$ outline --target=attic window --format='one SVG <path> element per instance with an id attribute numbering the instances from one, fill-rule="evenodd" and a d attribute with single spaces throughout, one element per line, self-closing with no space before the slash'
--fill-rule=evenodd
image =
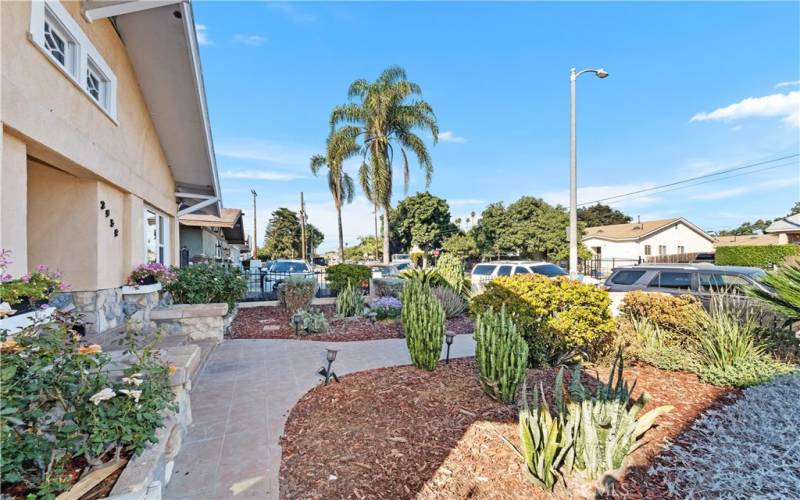
<path id="1" fill-rule="evenodd" d="M 112 120 L 116 121 L 116 77 L 108 65 L 83 31 L 78 23 L 58 0 L 40 0 L 31 3 L 31 14 L 29 32 L 29 38 L 68 79 L 72 83 L 81 89 L 88 98 L 102 109 Z"/>

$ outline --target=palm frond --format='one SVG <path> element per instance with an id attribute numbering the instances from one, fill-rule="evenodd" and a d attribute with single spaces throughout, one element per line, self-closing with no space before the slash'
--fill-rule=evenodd
<path id="1" fill-rule="evenodd" d="M 350 86 L 348 90 L 348 98 L 360 97 L 363 98 L 369 90 L 369 83 L 364 79 L 358 79 L 353 82 Z"/>
<path id="2" fill-rule="evenodd" d="M 352 203 L 355 193 L 355 186 L 353 178 L 347 173 L 343 173 L 341 181 L 341 185 L 342 199 L 348 203 Z"/>
<path id="3" fill-rule="evenodd" d="M 364 192 L 367 199 L 375 204 L 375 200 L 373 200 L 371 174 L 369 166 L 366 162 L 362 162 L 362 163 L 359 169 L 359 182 Z"/>
<path id="4" fill-rule="evenodd" d="M 336 126 L 343 123 L 350 124 L 361 123 L 363 114 L 362 109 L 358 104 L 352 103 L 338 105 L 332 110 L 330 118 L 330 126 L 332 131 Z"/>
<path id="5" fill-rule="evenodd" d="M 317 154 L 311 157 L 310 162 L 310 168 L 312 172 L 316 177 L 323 166 L 327 166 L 327 160 L 326 156 Z"/>
<path id="6" fill-rule="evenodd" d="M 397 135 L 398 141 L 405 147 L 412 151 L 417 158 L 421 167 L 425 173 L 426 179 L 426 187 L 430 185 L 433 172 L 433 165 L 428 152 L 427 148 L 422 140 L 415 134 L 409 132 Z"/>

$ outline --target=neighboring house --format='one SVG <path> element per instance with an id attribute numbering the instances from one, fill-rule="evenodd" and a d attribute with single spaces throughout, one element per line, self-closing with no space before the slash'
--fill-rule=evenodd
<path id="1" fill-rule="evenodd" d="M 784 218 L 775 220 L 766 228 L 765 232 L 771 234 L 777 235 L 779 244 L 800 243 L 800 214 L 795 214 Z"/>
<path id="2" fill-rule="evenodd" d="M 747 245 L 753 245 L 757 246 L 778 244 L 779 240 L 779 236 L 776 234 L 760 234 L 756 235 L 743 235 L 717 236 L 715 239 L 715 247 Z"/>
<path id="3" fill-rule="evenodd" d="M 122 286 L 133 267 L 148 261 L 170 265 L 179 263 L 178 216 L 200 211 L 219 216 L 221 208 L 219 183 L 208 119 L 192 9 L 190 2 L 100 1 L 66 2 L 48 0 L 28 2 L 0 2 L 2 25 L 2 163 L 0 170 L 0 247 L 13 251 L 10 272 L 17 277 L 44 263 L 60 270 L 73 291 L 69 297 L 79 311 L 86 313 L 91 329 L 100 331 L 123 324 Z"/>
<path id="4" fill-rule="evenodd" d="M 246 242 L 242 220 L 243 214 L 240 209 L 225 208 L 219 217 L 212 214 L 187 214 L 179 218 L 181 258 L 187 262 L 180 262 L 184 265 L 199 258 L 230 262 L 238 265 L 241 261 L 241 254 L 246 246 Z"/>
<path id="5" fill-rule="evenodd" d="M 627 265 L 645 261 L 652 256 L 708 252 L 714 252 L 714 239 L 702 230 L 684 218 L 674 218 L 623 224 L 591 227 L 586 229 L 582 242 L 603 265 L 603 273 L 615 265 Z"/>

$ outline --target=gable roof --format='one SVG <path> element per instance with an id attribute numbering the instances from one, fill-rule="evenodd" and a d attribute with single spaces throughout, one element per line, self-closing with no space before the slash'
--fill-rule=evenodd
<path id="1" fill-rule="evenodd" d="M 684 218 L 675 218 L 644 221 L 633 223 L 598 226 L 586 228 L 583 240 L 594 238 L 612 241 L 635 241 L 680 222 L 709 240 L 713 241 L 712 237 Z"/>
<path id="2" fill-rule="evenodd" d="M 763 234 L 759 235 L 742 235 L 720 236 L 716 237 L 715 246 L 718 247 L 725 246 L 748 245 L 769 245 L 778 243 L 778 235 L 774 234 Z"/>
<path id="3" fill-rule="evenodd" d="M 246 240 L 242 218 L 243 214 L 241 209 L 229 208 L 223 208 L 221 215 L 218 217 L 212 214 L 194 213 L 183 215 L 178 218 L 180 224 L 184 226 L 199 227 L 220 228 L 225 238 L 225 241 L 231 244 L 237 244 L 241 245 L 245 244 Z"/>
<path id="4" fill-rule="evenodd" d="M 765 232 L 770 233 L 796 232 L 800 232 L 800 214 L 795 214 L 784 218 L 773 221 L 765 230 Z"/>

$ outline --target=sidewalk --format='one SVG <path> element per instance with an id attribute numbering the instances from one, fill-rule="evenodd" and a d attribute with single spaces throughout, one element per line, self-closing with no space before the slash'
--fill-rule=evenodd
<path id="1" fill-rule="evenodd" d="M 231 499 L 277 499 L 281 450 L 278 443 L 290 410 L 302 396 L 322 380 L 315 372 L 324 364 L 326 347 L 340 350 L 332 369 L 339 375 L 377 368 L 411 364 L 404 339 L 394 339 L 336 343 L 288 340 L 234 340 L 225 340 L 210 357 L 191 394 L 193 420 L 176 461 L 171 481 L 166 489 L 165 498 L 169 500 L 180 499 L 224 500 Z M 474 356 L 475 343 L 471 335 L 457 335 L 451 349 L 451 358 Z"/>

